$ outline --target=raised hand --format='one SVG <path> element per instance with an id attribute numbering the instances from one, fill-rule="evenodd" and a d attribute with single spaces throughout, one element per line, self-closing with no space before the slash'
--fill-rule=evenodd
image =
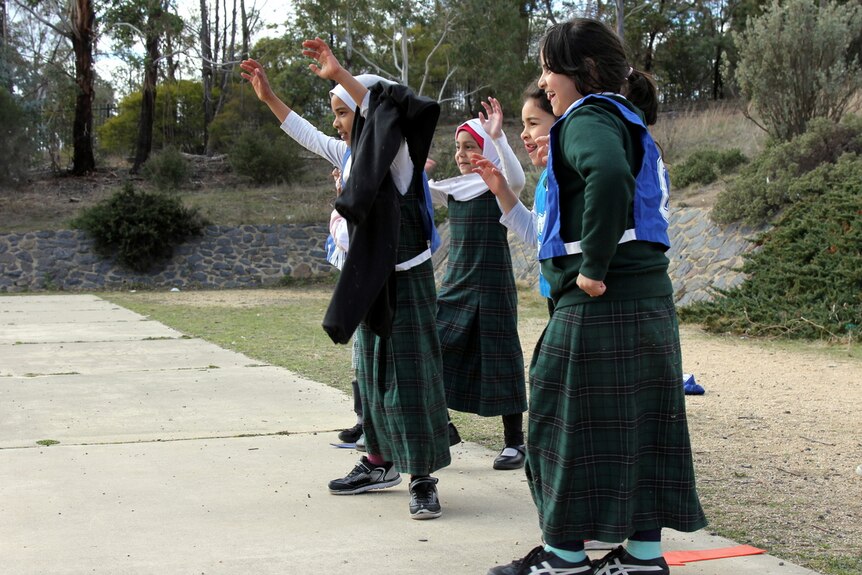
<path id="1" fill-rule="evenodd" d="M 257 96 L 260 100 L 265 102 L 273 98 L 274 94 L 272 90 L 265 72 L 262 65 L 253 59 L 248 59 L 241 62 L 240 66 L 243 71 L 240 76 L 250 82 Z"/>
<path id="2" fill-rule="evenodd" d="M 503 118 L 502 107 L 498 100 L 490 96 L 487 103 L 483 101 L 481 103 L 486 112 L 487 116 L 479 111 L 479 118 L 480 124 L 485 131 L 493 139 L 497 139 L 503 134 L 502 129 L 502 122 Z"/>
<path id="3" fill-rule="evenodd" d="M 549 136 L 541 136 L 536 138 L 535 137 L 535 142 L 538 146 L 537 151 L 537 157 L 541 165 L 547 166 L 548 157 L 549 149 Z"/>
<path id="4" fill-rule="evenodd" d="M 507 181 L 498 167 L 492 162 L 481 155 L 474 153 L 470 155 L 471 164 L 474 166 L 472 172 L 477 174 L 481 177 L 492 192 L 498 197 L 502 194 L 511 193 Z"/>
<path id="5" fill-rule="evenodd" d="M 344 70 L 326 43 L 320 37 L 313 40 L 307 40 L 302 43 L 303 49 L 302 54 L 316 60 L 316 63 L 309 64 L 309 69 L 321 78 L 338 81 L 337 76 Z"/>

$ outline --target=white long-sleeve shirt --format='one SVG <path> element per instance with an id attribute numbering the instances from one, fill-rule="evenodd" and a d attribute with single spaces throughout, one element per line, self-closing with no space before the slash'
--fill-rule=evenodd
<path id="1" fill-rule="evenodd" d="M 488 187 L 478 174 L 471 173 L 457 176 L 438 181 L 432 180 L 428 181 L 433 204 L 447 205 L 449 195 L 458 201 L 467 201 L 479 196 L 488 191 Z M 501 160 L 500 165 L 502 173 L 506 179 L 511 190 L 518 196 L 526 184 L 525 172 L 504 134 L 498 138 L 491 140 Z"/>

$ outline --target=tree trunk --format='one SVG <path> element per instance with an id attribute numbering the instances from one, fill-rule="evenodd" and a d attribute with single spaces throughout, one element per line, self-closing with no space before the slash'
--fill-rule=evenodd
<path id="1" fill-rule="evenodd" d="M 712 98 L 716 101 L 724 98 L 724 88 L 721 70 L 722 54 L 722 46 L 720 42 L 717 43 L 713 69 L 713 89 Z"/>
<path id="2" fill-rule="evenodd" d="M 203 102 L 204 108 L 203 149 L 209 151 L 209 126 L 212 122 L 214 117 L 214 112 L 212 91 L 213 85 L 213 54 L 210 41 L 209 14 L 207 4 L 207 0 L 200 0 L 201 16 L 200 45 L 201 44 Z"/>
<path id="3" fill-rule="evenodd" d="M 141 109 L 138 127 L 138 134 L 135 158 L 131 173 L 136 174 L 147 160 L 152 149 L 153 135 L 153 130 L 155 115 L 156 88 L 158 73 L 159 45 L 159 35 L 150 28 L 145 39 L 146 56 Z M 154 15 L 150 15 L 150 19 L 154 19 Z M 156 12 L 162 12 L 159 7 Z"/>
<path id="4" fill-rule="evenodd" d="M 72 173 L 79 176 L 95 170 L 95 162 L 92 133 L 93 123 L 94 80 L 93 57 L 95 30 L 95 11 L 91 0 L 75 0 L 71 6 L 72 41 L 75 58 L 75 73 L 77 90 L 73 130 L 73 162 Z"/>

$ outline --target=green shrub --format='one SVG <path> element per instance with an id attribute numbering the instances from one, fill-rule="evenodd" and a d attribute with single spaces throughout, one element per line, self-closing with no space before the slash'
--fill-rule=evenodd
<path id="1" fill-rule="evenodd" d="M 808 132 L 786 143 L 773 143 L 765 149 L 763 153 L 743 168 L 738 176 L 718 196 L 711 214 L 716 223 L 725 224 L 739 221 L 756 226 L 768 222 L 784 208 L 808 195 L 818 192 L 820 188 L 802 176 L 822 165 L 833 165 L 845 154 L 862 154 L 862 116 L 847 116 L 839 125 L 822 118 L 811 122 Z"/>
<path id="2" fill-rule="evenodd" d="M 703 184 L 709 184 L 717 180 L 719 176 L 733 171 L 740 165 L 748 161 L 745 156 L 738 148 L 721 151 L 711 149 L 695 151 L 681 164 L 670 167 L 671 181 L 674 186 L 683 187 L 696 183 Z"/>
<path id="3" fill-rule="evenodd" d="M 190 236 L 199 235 L 207 223 L 199 214 L 197 210 L 184 207 L 178 198 L 161 193 L 137 192 L 129 182 L 123 189 L 104 201 L 86 210 L 72 222 L 73 227 L 82 229 L 93 238 L 96 250 L 105 257 L 115 256 L 119 264 L 138 272 L 148 272 L 158 263 L 172 256 L 174 247 Z"/>
<path id="4" fill-rule="evenodd" d="M 795 188 L 802 198 L 785 211 L 772 229 L 759 238 L 760 248 L 746 256 L 743 270 L 749 278 L 736 289 L 720 291 L 715 301 L 695 304 L 679 309 L 682 320 L 701 322 L 709 330 L 768 336 L 837 339 L 858 339 L 862 322 L 862 155 L 845 154 L 834 164 L 825 164 L 800 178 Z"/>
<path id="5" fill-rule="evenodd" d="M 143 168 L 143 176 L 149 180 L 160 190 L 165 191 L 176 190 L 189 181 L 190 170 L 187 162 L 176 148 L 170 146 L 154 154 L 148 159 Z"/>
<path id="6" fill-rule="evenodd" d="M 273 131 L 263 128 L 256 130 L 245 130 L 234 140 L 228 153 L 229 160 L 232 168 L 238 174 L 249 177 L 257 184 L 282 183 L 288 183 L 296 177 L 301 166 L 298 145 L 279 130 Z"/>
<path id="7" fill-rule="evenodd" d="M 743 31 L 733 33 L 734 44 L 740 50 L 736 79 L 746 99 L 750 100 L 770 135 L 781 141 L 787 141 L 805 132 L 814 118 L 828 118 L 837 123 L 841 119 L 853 97 L 862 87 L 862 64 L 857 55 L 862 27 L 862 6 L 857 2 L 810 0 L 773 0 L 761 16 L 747 21 Z"/>

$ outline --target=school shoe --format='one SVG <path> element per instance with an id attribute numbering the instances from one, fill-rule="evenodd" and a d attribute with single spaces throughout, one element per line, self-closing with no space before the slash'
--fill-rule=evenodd
<path id="1" fill-rule="evenodd" d="M 506 565 L 497 566 L 488 571 L 488 575 L 593 575 L 593 569 L 589 557 L 577 563 L 568 562 L 554 554 L 546 551 L 543 546 L 538 546 L 532 550 L 523 558 Z"/>
<path id="2" fill-rule="evenodd" d="M 393 467 L 392 462 L 381 465 L 375 465 L 370 462 L 367 457 L 363 456 L 351 472 L 344 477 L 329 482 L 329 489 L 332 494 L 339 495 L 351 495 L 391 487 L 401 483 L 401 478 L 399 474 Z"/>
<path id="3" fill-rule="evenodd" d="M 366 452 L 365 437 L 364 432 L 355 442 L 355 448 L 357 451 Z"/>
<path id="4" fill-rule="evenodd" d="M 506 446 L 495 459 L 493 463 L 493 468 L 497 470 L 515 470 L 524 467 L 526 457 L 524 444 L 519 446 Z"/>
<path id="5" fill-rule="evenodd" d="M 361 423 L 357 423 L 357 424 L 350 428 L 342 430 L 338 435 L 339 440 L 345 443 L 354 443 L 362 436 L 363 432 L 363 426 Z"/>
<path id="6" fill-rule="evenodd" d="M 453 423 L 450 420 L 448 423 L 448 429 L 449 443 L 450 447 L 460 444 L 462 440 L 457 429 Z"/>
<path id="7" fill-rule="evenodd" d="M 430 519 L 436 518 L 442 515 L 442 509 L 440 504 L 436 486 L 438 479 L 430 476 L 414 479 L 409 486 L 409 490 L 411 496 L 409 506 L 411 518 L 419 520 Z"/>
<path id="8" fill-rule="evenodd" d="M 627 552 L 623 546 L 618 547 L 600 559 L 593 562 L 593 566 L 595 575 L 669 575 L 669 568 L 667 563 L 663 557 L 646 560 L 641 560 L 634 557 Z"/>

